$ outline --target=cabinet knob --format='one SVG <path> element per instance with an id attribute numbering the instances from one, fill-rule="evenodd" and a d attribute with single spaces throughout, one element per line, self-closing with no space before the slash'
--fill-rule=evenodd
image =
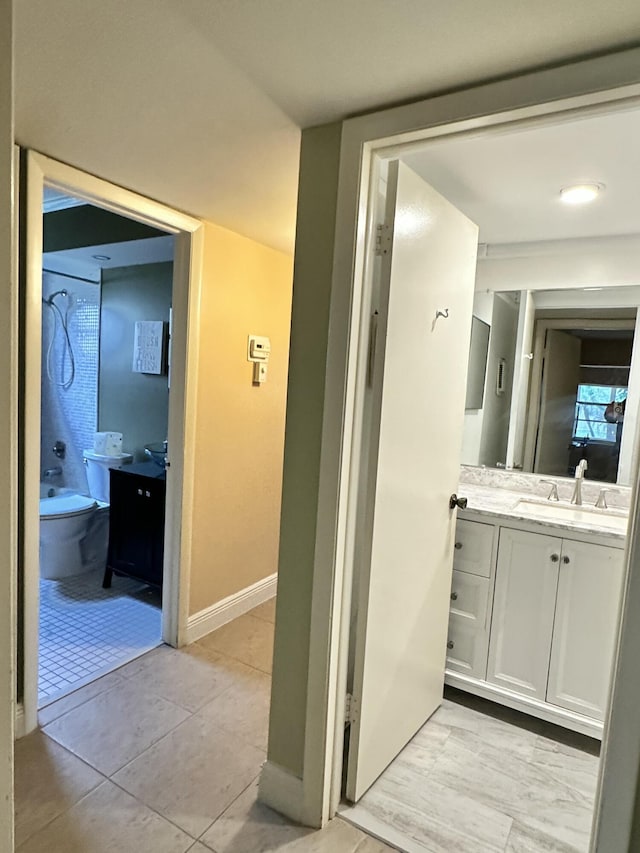
<path id="1" fill-rule="evenodd" d="M 458 599 L 458 595 L 457 592 L 452 592 L 450 597 L 452 601 L 456 601 Z"/>
<path id="2" fill-rule="evenodd" d="M 562 562 L 565 564 L 569 564 L 570 562 L 570 557 L 566 555 L 564 555 L 562 559 Z"/>
<path id="3" fill-rule="evenodd" d="M 556 563 L 559 561 L 559 555 L 555 553 L 550 556 L 551 562 Z"/>
<path id="4" fill-rule="evenodd" d="M 458 541 L 459 542 L 455 542 L 454 548 L 457 550 L 461 550 L 463 546 L 463 543 Z"/>
<path id="5" fill-rule="evenodd" d="M 447 643 L 447 649 L 451 650 L 452 649 L 454 648 L 454 641 L 449 640 Z"/>
<path id="6" fill-rule="evenodd" d="M 143 494 L 143 490 L 139 488 L 137 490 L 137 494 L 140 496 L 144 495 Z"/>

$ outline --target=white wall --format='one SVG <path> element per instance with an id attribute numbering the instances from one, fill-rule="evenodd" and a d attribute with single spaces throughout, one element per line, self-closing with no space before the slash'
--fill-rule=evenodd
<path id="1" fill-rule="evenodd" d="M 495 467 L 498 462 L 506 464 L 516 340 L 518 321 L 518 304 L 512 299 L 496 293 L 493 307 L 484 401 L 484 415 L 479 457 L 479 464 Z M 500 397 L 496 392 L 497 373 L 500 359 L 505 359 L 505 391 Z"/>
<path id="2" fill-rule="evenodd" d="M 13 152 L 12 35 L 12 0 L 0 0 L 0 283 L 0 408 L 0 442 L 5 450 L 10 449 L 9 460 L 5 458 L 3 475 L 4 487 L 0 492 L 0 850 L 9 852 L 13 850 L 13 733 L 15 683 L 14 658 L 14 575 L 16 564 L 15 535 L 15 506 L 17 463 L 17 446 L 14 415 L 17 389 L 14 382 L 16 335 L 16 283 L 14 263 L 12 257 L 12 174 Z"/>
<path id="3" fill-rule="evenodd" d="M 625 287 L 629 285 L 638 285 L 640 266 L 640 235 L 624 235 L 613 237 L 536 242 L 516 244 L 488 245 L 479 259 L 476 286 L 478 290 L 544 290 L 592 287 Z"/>
<path id="4" fill-rule="evenodd" d="M 521 291 L 517 333 L 514 360 L 514 375 L 511 401 L 510 426 L 507 448 L 507 468 L 522 467 L 523 461 L 529 386 L 532 361 L 530 357 L 533 337 L 535 316 L 535 305 L 533 295 L 530 291 Z"/>

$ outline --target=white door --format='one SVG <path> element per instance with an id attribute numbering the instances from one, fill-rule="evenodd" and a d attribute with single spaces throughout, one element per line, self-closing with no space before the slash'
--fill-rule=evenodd
<path id="1" fill-rule="evenodd" d="M 577 337 L 559 330 L 548 329 L 546 336 L 536 454 L 534 471 L 545 474 L 566 475 L 568 470 L 569 456 L 569 445 L 572 438 L 580 368 L 581 340 Z"/>
<path id="2" fill-rule="evenodd" d="M 547 695 L 548 702 L 603 721 L 607 703 L 616 641 L 623 579 L 624 552 L 618 549 L 565 540 L 562 553 Z"/>
<path id="3" fill-rule="evenodd" d="M 487 680 L 501 687 L 545 701 L 547 680 L 552 636 L 562 540 L 551 536 L 503 528 L 500 533 L 490 640 Z"/>
<path id="4" fill-rule="evenodd" d="M 407 167 L 397 162 L 390 164 L 387 189 L 387 224 L 391 226 L 392 245 L 383 262 L 379 312 L 380 317 L 371 393 L 372 428 L 369 487 L 365 489 L 369 504 L 367 547 L 360 552 L 358 603 L 352 691 L 357 714 L 350 733 L 346 796 L 356 802 L 442 702 L 456 512 L 448 504 L 458 485 L 478 232 L 477 227 Z"/>

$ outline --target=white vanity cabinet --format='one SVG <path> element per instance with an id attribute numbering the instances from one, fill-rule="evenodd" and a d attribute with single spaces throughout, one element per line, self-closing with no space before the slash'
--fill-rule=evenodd
<path id="1" fill-rule="evenodd" d="M 601 733 L 610 683 L 622 591 L 624 562 L 622 549 L 573 539 L 563 530 L 560 536 L 500 523 L 495 525 L 460 519 L 455 540 L 463 545 L 455 550 L 447 659 L 447 683 L 577 730 L 597 736 Z"/>
<path id="2" fill-rule="evenodd" d="M 489 618 L 492 586 L 492 572 L 494 541 L 496 529 L 494 525 L 460 519 L 457 524 L 454 554 L 446 666 L 450 670 L 466 674 L 483 680 L 486 674 Z"/>

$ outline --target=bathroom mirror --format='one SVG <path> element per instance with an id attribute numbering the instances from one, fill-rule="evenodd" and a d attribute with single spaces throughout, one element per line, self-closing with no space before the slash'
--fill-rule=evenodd
<path id="1" fill-rule="evenodd" d="M 473 315 L 490 328 L 484 371 L 484 397 L 467 398 L 462 453 L 462 464 L 522 470 L 552 476 L 572 476 L 580 459 L 587 459 L 586 478 L 625 485 L 631 482 L 633 436 L 640 393 L 640 357 L 633 352 L 637 307 L 640 303 L 640 287 L 476 292 Z M 473 346 L 470 351 L 470 375 L 476 376 L 483 361 Z"/>
<path id="2" fill-rule="evenodd" d="M 469 410 L 482 409 L 483 403 L 490 330 L 490 325 L 477 317 L 473 315 L 472 320 L 465 408 Z"/>

